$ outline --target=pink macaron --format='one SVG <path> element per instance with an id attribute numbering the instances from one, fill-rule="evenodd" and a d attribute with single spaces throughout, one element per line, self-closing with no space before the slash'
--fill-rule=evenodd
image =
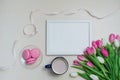
<path id="1" fill-rule="evenodd" d="M 22 57 L 26 60 L 30 58 L 31 56 L 30 52 L 32 52 L 28 49 L 25 49 L 23 52 Z"/>
<path id="2" fill-rule="evenodd" d="M 26 60 L 26 62 L 35 61 L 37 60 L 34 58 L 30 58 Z"/>
<path id="3" fill-rule="evenodd" d="M 22 56 L 24 59 L 27 65 L 34 64 L 39 57 L 40 55 L 40 50 L 37 48 L 32 48 L 34 49 L 29 50 L 31 49 L 25 49 L 23 52 Z"/>
<path id="4" fill-rule="evenodd" d="M 34 64 L 35 63 L 37 59 L 33 58 L 28 59 L 26 60 L 26 64 Z"/>
<path id="5" fill-rule="evenodd" d="M 35 63 L 37 61 L 29 61 L 31 62 L 26 62 L 27 65 L 30 65 Z"/>
<path id="6" fill-rule="evenodd" d="M 31 51 L 31 56 L 32 58 L 36 58 L 37 59 L 40 55 L 40 50 L 37 48 L 33 48 Z"/>

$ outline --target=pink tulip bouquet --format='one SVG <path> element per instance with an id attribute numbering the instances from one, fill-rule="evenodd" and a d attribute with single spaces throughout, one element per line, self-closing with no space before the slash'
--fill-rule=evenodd
<path id="1" fill-rule="evenodd" d="M 109 42 L 107 42 L 104 40 L 103 39 L 101 40 L 92 41 L 92 47 L 87 47 L 85 50 L 83 55 L 78 55 L 76 60 L 73 61 L 73 65 L 72 67 L 77 69 L 80 70 L 80 71 L 77 72 L 77 76 L 78 75 L 87 80 L 120 80 L 120 37 L 119 35 L 111 34 L 110 34 L 109 38 Z M 81 70 L 83 71 L 85 73 L 81 73 Z"/>

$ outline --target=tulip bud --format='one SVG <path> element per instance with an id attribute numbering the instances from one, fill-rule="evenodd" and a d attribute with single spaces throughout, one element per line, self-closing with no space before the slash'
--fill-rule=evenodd
<path id="1" fill-rule="evenodd" d="M 88 61 L 86 64 L 88 65 L 86 66 L 93 67 L 95 66 L 93 65 L 92 62 Z"/>
<path id="2" fill-rule="evenodd" d="M 101 40 L 97 40 L 96 43 L 97 47 L 100 48 L 101 48 L 103 43 L 102 42 Z"/>
<path id="3" fill-rule="evenodd" d="M 80 65 L 78 61 L 79 60 L 74 60 L 73 63 L 73 65 L 79 66 Z"/>
<path id="4" fill-rule="evenodd" d="M 120 36 L 118 35 L 116 35 L 116 38 L 119 42 L 120 40 Z"/>
<path id="5" fill-rule="evenodd" d="M 119 47 L 120 45 L 119 41 L 116 39 L 114 41 L 114 45 L 115 47 Z"/>
<path id="6" fill-rule="evenodd" d="M 88 55 L 92 55 L 93 53 L 90 47 L 88 47 L 87 46 L 86 51 Z"/>
<path id="7" fill-rule="evenodd" d="M 88 55 L 86 50 L 83 51 L 84 55 Z"/>
<path id="8" fill-rule="evenodd" d="M 78 60 L 83 61 L 85 60 L 84 56 L 80 55 L 77 56 Z"/>
<path id="9" fill-rule="evenodd" d="M 91 47 L 91 49 L 92 53 L 96 54 L 96 49 L 93 47 Z"/>
<path id="10" fill-rule="evenodd" d="M 100 63 L 104 64 L 105 61 L 104 60 L 102 57 L 98 56 L 97 58 Z"/>
<path id="11" fill-rule="evenodd" d="M 78 75 L 76 72 L 74 72 L 70 74 L 70 77 L 74 78 L 79 76 Z"/>
<path id="12" fill-rule="evenodd" d="M 108 57 L 108 51 L 106 49 L 102 48 L 101 51 L 101 52 L 104 57 Z"/>
<path id="13" fill-rule="evenodd" d="M 110 34 L 109 39 L 110 43 L 113 43 L 115 39 L 115 34 Z"/>
<path id="14" fill-rule="evenodd" d="M 92 41 L 92 46 L 95 48 L 97 48 L 96 42 L 94 41 Z"/>
<path id="15" fill-rule="evenodd" d="M 97 76 L 93 74 L 91 74 L 90 77 L 92 80 L 99 80 L 98 76 Z"/>

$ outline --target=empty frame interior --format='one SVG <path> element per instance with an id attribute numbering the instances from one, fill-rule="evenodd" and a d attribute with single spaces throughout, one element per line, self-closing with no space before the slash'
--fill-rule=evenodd
<path id="1" fill-rule="evenodd" d="M 90 46 L 91 38 L 91 22 L 87 20 L 47 20 L 46 33 L 46 54 L 49 55 L 75 55 L 82 54 L 84 49 L 88 46 Z"/>

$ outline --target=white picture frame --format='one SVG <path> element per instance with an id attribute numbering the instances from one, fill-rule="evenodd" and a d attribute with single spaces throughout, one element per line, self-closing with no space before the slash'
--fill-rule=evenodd
<path id="1" fill-rule="evenodd" d="M 89 20 L 47 20 L 46 31 L 46 54 L 49 55 L 74 55 L 83 54 L 83 51 L 86 47 L 92 45 L 90 44 L 91 40 L 91 36 L 92 26 L 92 22 Z"/>

